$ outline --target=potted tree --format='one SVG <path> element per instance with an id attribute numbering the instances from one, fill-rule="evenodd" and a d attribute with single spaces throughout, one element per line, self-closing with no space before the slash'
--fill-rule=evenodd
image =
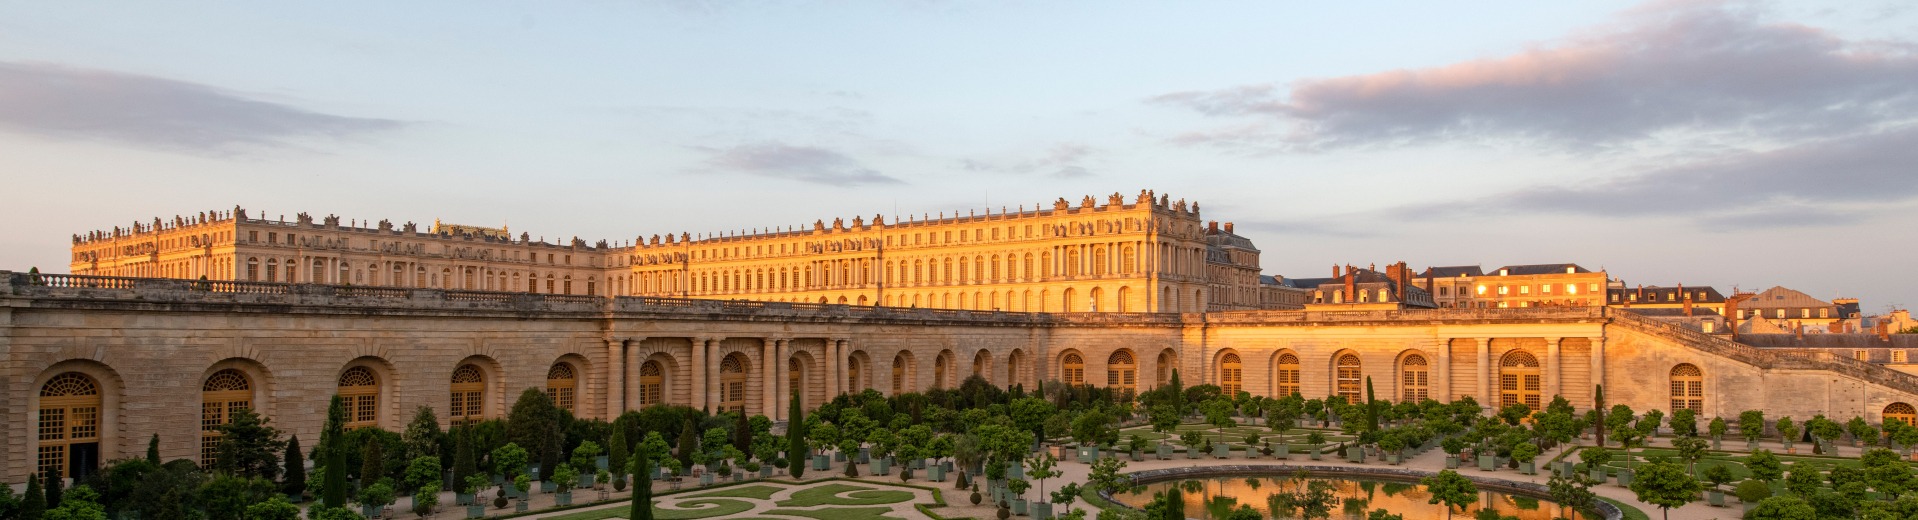
<path id="1" fill-rule="evenodd" d="M 1032 455 L 1028 461 L 1029 470 L 1028 475 L 1038 483 L 1039 496 L 1043 499 L 1031 505 L 1033 517 L 1043 520 L 1051 517 L 1051 502 L 1044 500 L 1047 496 L 1044 484 L 1046 479 L 1059 476 L 1061 472 L 1056 469 L 1057 461 L 1049 452 Z"/>
<path id="2" fill-rule="evenodd" d="M 1790 416 L 1784 416 L 1779 419 L 1775 425 L 1780 434 L 1783 447 L 1788 454 L 1795 454 L 1795 449 L 1792 444 L 1798 437 L 1800 430 L 1799 426 L 1792 420 Z"/>
<path id="3" fill-rule="evenodd" d="M 491 487 L 491 479 L 482 474 L 468 475 L 463 485 L 468 493 L 476 496 L 484 494 L 485 490 Z M 476 499 L 466 504 L 467 510 L 467 518 L 482 518 L 485 513 L 485 505 Z M 505 507 L 503 503 L 497 507 Z"/>
<path id="4" fill-rule="evenodd" d="M 1324 433 L 1320 431 L 1313 431 L 1308 433 L 1306 439 L 1311 451 L 1310 456 L 1310 460 L 1322 460 L 1323 445 L 1326 441 L 1326 437 Z"/>
<path id="5" fill-rule="evenodd" d="M 1013 478 L 1008 481 L 1007 485 L 1008 491 L 1011 497 L 1010 501 L 1012 512 L 1017 515 L 1023 516 L 1027 514 L 1027 502 L 1023 495 L 1026 491 L 1030 489 L 1031 484 L 1026 480 L 1022 478 Z"/>
<path id="6" fill-rule="evenodd" d="M 572 502 L 572 490 L 575 484 L 580 481 L 580 476 L 575 468 L 570 464 L 562 464 L 555 470 L 552 481 L 555 485 L 555 505 L 560 506 L 569 506 Z"/>
<path id="7" fill-rule="evenodd" d="M 1526 475 L 1536 475 L 1535 459 L 1541 452 L 1540 448 L 1535 444 L 1528 442 L 1524 442 L 1517 445 L 1513 448 L 1513 457 L 1520 465 L 1520 473 Z"/>
<path id="8" fill-rule="evenodd" d="M 1733 480 L 1734 476 L 1730 468 L 1722 464 L 1716 464 L 1706 468 L 1703 472 L 1704 478 L 1712 484 L 1707 493 L 1708 504 L 1715 507 L 1724 507 L 1724 496 L 1723 485 Z"/>
<path id="9" fill-rule="evenodd" d="M 1256 458 L 1258 452 L 1260 435 L 1256 433 L 1249 433 L 1245 435 L 1244 440 L 1246 445 L 1245 456 L 1248 459 Z"/>
<path id="10" fill-rule="evenodd" d="M 1579 455 L 1581 460 L 1589 471 L 1591 479 L 1599 483 L 1607 482 L 1607 472 L 1604 466 L 1612 460 L 1612 453 L 1604 447 L 1589 447 L 1581 450 Z"/>
<path id="11" fill-rule="evenodd" d="M 699 484 L 702 486 L 708 486 L 713 484 L 715 479 L 715 472 L 713 469 L 713 458 L 706 450 L 695 450 L 689 457 L 694 466 L 700 468 L 704 468 L 707 470 L 699 473 L 700 480 Z"/>
<path id="12" fill-rule="evenodd" d="M 1137 434 L 1134 434 L 1129 437 L 1128 445 L 1131 461 L 1140 462 L 1144 460 L 1143 455 L 1144 451 L 1149 444 L 1143 437 Z"/>
<path id="13" fill-rule="evenodd" d="M 836 449 L 839 441 L 838 429 L 831 423 L 820 423 L 808 427 L 805 433 L 807 443 L 813 454 L 812 461 L 812 469 L 818 471 L 828 470 L 831 461 L 828 457 L 828 451 Z"/>
<path id="14" fill-rule="evenodd" d="M 1721 417 L 1714 417 L 1708 424 L 1708 431 L 1713 443 L 1713 450 L 1722 450 L 1722 437 L 1728 432 L 1728 426 L 1725 420 Z"/>
<path id="15" fill-rule="evenodd" d="M 743 474 L 747 474 L 758 473 L 759 478 L 769 478 L 772 468 L 770 465 L 763 464 L 756 460 L 750 460 L 740 464 L 740 468 L 743 470 Z"/>
<path id="16" fill-rule="evenodd" d="M 1186 447 L 1186 454 L 1188 459 L 1196 459 L 1200 458 L 1200 448 L 1205 445 L 1205 439 L 1202 432 L 1195 430 L 1191 430 L 1182 433 L 1180 436 L 1180 443 Z"/>
<path id="17" fill-rule="evenodd" d="M 892 456 L 899 445 L 898 438 L 890 429 L 876 429 L 868 434 L 867 441 L 872 445 L 863 452 L 869 455 L 871 475 L 890 475 L 890 467 L 893 461 Z"/>
<path id="18" fill-rule="evenodd" d="M 1391 465 L 1396 465 L 1400 463 L 1401 451 L 1405 446 L 1405 441 L 1401 436 L 1389 434 L 1383 437 L 1379 442 L 1379 447 L 1384 451 L 1387 462 Z"/>
<path id="19" fill-rule="evenodd" d="M 574 470 L 575 488 L 590 488 L 596 485 L 596 474 L 598 469 L 604 469 L 599 464 L 604 450 L 598 443 L 591 441 L 583 441 L 575 449 L 570 460 Z M 556 481 L 558 475 L 556 470 Z"/>
<path id="20" fill-rule="evenodd" d="M 925 454 L 933 459 L 934 463 L 929 466 L 930 479 L 935 482 L 946 482 L 946 475 L 953 470 L 953 462 L 949 459 L 954 456 L 955 442 L 951 435 L 940 434 L 933 437 L 926 447 Z"/>
<path id="21" fill-rule="evenodd" d="M 1440 443 L 1441 448 L 1447 455 L 1445 462 L 1445 469 L 1457 469 L 1460 464 L 1460 454 L 1467 445 L 1465 441 L 1457 437 L 1449 437 Z"/>
<path id="22" fill-rule="evenodd" d="M 363 515 L 368 518 L 374 518 L 379 517 L 382 510 L 396 500 L 396 492 L 389 479 L 382 479 L 372 484 L 362 487 L 357 496 L 357 501 L 361 506 Z"/>

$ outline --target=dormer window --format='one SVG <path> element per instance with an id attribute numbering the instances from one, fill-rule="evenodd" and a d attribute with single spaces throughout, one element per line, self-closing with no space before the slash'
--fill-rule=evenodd
<path id="1" fill-rule="evenodd" d="M 1501 276 L 1505 276 L 1509 275 L 1509 269 L 1505 269 L 1501 268 L 1499 272 L 1500 277 Z"/>
<path id="2" fill-rule="evenodd" d="M 1567 267 L 1566 269 L 1566 273 L 1569 274 L 1575 274 L 1576 272 L 1575 267 Z"/>

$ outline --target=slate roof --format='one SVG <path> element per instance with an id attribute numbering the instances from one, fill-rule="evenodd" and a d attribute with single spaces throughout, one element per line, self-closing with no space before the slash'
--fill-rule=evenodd
<path id="1" fill-rule="evenodd" d="M 1560 263 L 1555 264 L 1510 265 L 1491 271 L 1496 273 L 1502 270 L 1512 275 L 1564 274 L 1567 268 L 1572 268 L 1574 273 L 1590 273 L 1591 271 L 1572 263 Z"/>
<path id="2" fill-rule="evenodd" d="M 1483 276 L 1483 272 L 1480 266 L 1476 265 L 1469 266 L 1441 266 L 1429 267 L 1424 272 L 1417 275 L 1418 278 L 1453 278 L 1462 276 L 1471 277 Z"/>

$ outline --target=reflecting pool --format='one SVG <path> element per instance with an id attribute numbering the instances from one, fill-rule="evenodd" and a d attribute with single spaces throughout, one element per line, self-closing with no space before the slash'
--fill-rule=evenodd
<path id="1" fill-rule="evenodd" d="M 1430 493 L 1417 483 L 1330 477 L 1267 476 L 1263 477 L 1209 477 L 1159 482 L 1144 486 L 1142 491 L 1115 495 L 1117 502 L 1142 509 L 1158 494 L 1175 488 L 1183 492 L 1186 517 L 1210 520 L 1221 519 L 1242 505 L 1249 505 L 1270 519 L 1275 509 L 1284 512 L 1286 519 L 1326 518 L 1331 519 L 1363 519 L 1369 511 L 1382 508 L 1408 519 L 1442 519 L 1446 517 L 1443 505 L 1429 504 Z M 1521 520 L 1550 520 L 1556 517 L 1586 520 L 1583 516 L 1545 500 L 1499 492 L 1480 490 L 1477 502 L 1460 511 L 1454 510 L 1452 518 L 1473 519 L 1481 509 L 1489 508 L 1498 512 L 1501 518 L 1517 518 Z"/>

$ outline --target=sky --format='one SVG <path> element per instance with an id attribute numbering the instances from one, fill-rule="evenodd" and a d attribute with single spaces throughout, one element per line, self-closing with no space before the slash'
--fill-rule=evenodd
<path id="1" fill-rule="evenodd" d="M 242 205 L 254 214 L 508 226 L 541 238 L 623 241 L 654 234 L 747 232 L 843 218 L 995 211 L 1146 189 L 1202 204 L 1204 219 L 1231 223 L 1260 247 L 1265 274 L 1322 278 L 1333 264 L 1498 265 L 1571 262 L 1606 271 L 1632 285 L 1706 285 L 1755 291 L 1781 284 L 1821 298 L 1858 297 L 1869 313 L 1918 302 L 1918 7 L 1903 1 L 994 2 L 900 1 L 888 2 L 0 2 L 0 220 L 0 269 L 66 271 L 71 234 Z"/>

